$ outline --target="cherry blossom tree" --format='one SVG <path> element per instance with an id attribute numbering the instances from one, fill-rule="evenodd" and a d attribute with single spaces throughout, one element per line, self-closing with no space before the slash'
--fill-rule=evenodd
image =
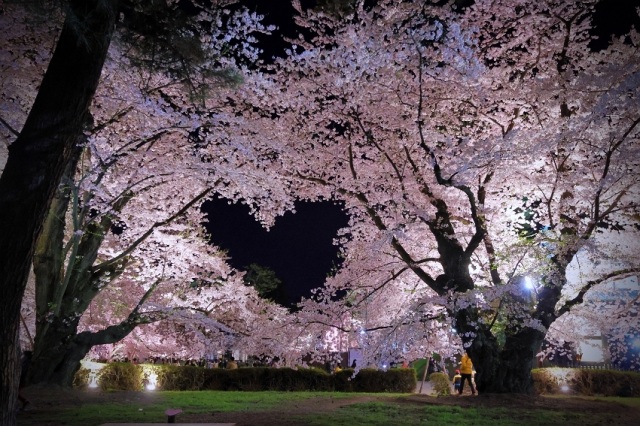
<path id="1" fill-rule="evenodd" d="M 298 6 L 300 25 L 307 27 L 308 35 L 292 42 L 289 57 L 276 63 L 273 69 L 255 76 L 245 95 L 243 115 L 252 126 L 237 130 L 261 143 L 261 156 L 290 181 L 291 191 L 306 199 L 333 198 L 345 201 L 351 217 L 349 238 L 345 242 L 345 264 L 354 271 L 336 289 L 362 293 L 361 301 L 385 287 L 419 280 L 424 286 L 415 286 L 423 297 L 403 306 L 414 312 L 413 321 L 422 320 L 433 304 L 443 307 L 476 368 L 480 392 L 532 392 L 530 370 L 546 334 L 555 321 L 579 305 L 590 290 L 609 280 L 639 273 L 638 258 L 629 241 L 637 241 L 638 187 L 638 34 L 633 31 L 599 51 L 590 47 L 594 2 L 523 2 L 512 0 L 476 4 L 464 10 L 389 0 L 370 5 L 359 1 L 349 15 L 312 12 Z M 595 269 L 592 280 L 570 275 L 568 267 L 597 258 L 608 264 Z M 366 252 L 384 253 L 388 260 L 366 263 Z M 375 308 L 393 319 L 396 305 Z M 534 278 L 531 291 L 522 285 Z"/>
<path id="2" fill-rule="evenodd" d="M 259 17 L 243 11 L 236 13 L 221 9 L 216 12 L 203 11 L 198 17 L 200 28 L 218 28 L 218 32 L 204 31 L 198 40 L 204 47 L 200 66 L 191 66 L 188 70 L 173 67 L 169 55 L 155 62 L 148 51 L 124 47 L 133 35 L 126 32 L 112 45 L 91 110 L 84 137 L 76 140 L 36 246 L 34 259 L 36 328 L 34 356 L 30 373 L 31 380 L 69 384 L 80 361 L 92 346 L 119 341 L 138 325 L 164 319 L 182 323 L 192 323 L 193 328 L 212 332 L 231 329 L 220 320 L 234 310 L 234 325 L 261 311 L 261 300 L 242 284 L 241 277 L 229 269 L 220 253 L 207 245 L 199 228 L 202 218 L 197 208 L 202 200 L 215 189 L 230 198 L 237 198 L 242 189 L 242 198 L 256 207 L 265 197 L 272 204 L 288 204 L 259 181 L 269 179 L 263 171 L 243 167 L 244 153 L 217 152 L 216 145 L 202 147 L 206 132 L 214 132 L 221 121 L 215 110 L 216 99 L 210 89 L 222 90 L 241 74 L 232 68 L 236 59 L 256 60 L 250 32 L 264 30 L 258 23 Z M 18 126 L 32 95 L 29 84 L 14 76 L 18 89 L 7 94 L 17 101 L 7 108 L 4 123 L 9 130 Z M 46 57 L 40 51 L 37 33 L 24 40 L 37 58 Z M 31 82 L 40 69 L 26 66 L 39 63 L 21 64 Z M 8 14 L 7 18 L 19 31 L 24 22 L 17 9 L 18 18 Z M 195 35 L 191 34 L 182 34 L 185 43 Z M 108 296 L 120 295 L 117 300 L 104 300 Z M 11 148 L 18 142 L 8 138 Z M 199 312 L 199 324 L 192 316 Z M 18 59 L 23 51 L 16 49 Z M 7 65 L 13 59 L 7 54 Z"/>
<path id="3" fill-rule="evenodd" d="M 211 341 L 230 334 L 247 352 L 272 357 L 284 365 L 297 365 L 309 356 L 357 346 L 364 350 L 369 366 L 438 352 L 448 357 L 462 347 L 470 352 L 478 372 L 478 385 L 481 392 L 531 392 L 530 369 L 545 335 L 605 281 L 637 274 L 637 172 L 638 104 L 637 34 L 633 32 L 600 51 L 589 47 L 594 2 L 571 3 L 500 1 L 462 9 L 385 0 L 372 4 L 361 2 L 313 13 L 297 6 L 307 36 L 293 42 L 288 56 L 245 79 L 242 94 L 219 87 L 236 76 L 221 55 L 207 55 L 203 67 L 180 68 L 168 53 L 124 48 L 132 38 L 145 45 L 146 38 L 128 34 L 112 46 L 82 139 L 76 131 L 58 191 L 38 242 L 36 269 L 40 346 L 50 331 L 66 332 L 75 348 L 59 351 L 74 363 L 92 345 L 118 340 L 140 324 L 163 318 L 164 323 L 146 326 L 155 333 L 131 336 L 120 343 L 124 353 L 167 343 L 174 353 L 188 354 L 170 331 L 179 329 L 196 341 L 193 353 L 205 351 Z M 258 298 L 216 251 L 199 240 L 197 203 L 213 189 L 232 200 L 244 199 L 267 227 L 297 199 L 342 199 L 350 212 L 350 226 L 336 242 L 343 245 L 344 266 L 294 316 Z M 20 128 L 31 93 L 11 105 L 20 112 L 2 121 L 6 128 Z M 126 19 L 144 35 L 150 20 L 127 9 Z M 216 49 L 230 40 L 196 32 L 200 41 Z M 189 47 L 193 37 L 183 34 L 178 46 Z M 630 304 L 624 314 L 633 318 L 638 305 Z M 40 52 L 28 57 L 41 64 L 46 56 Z M 65 292 L 58 292 L 54 283 L 63 283 Z M 206 14 L 203 22 L 219 22 Z M 234 58 L 247 57 L 243 49 Z"/>

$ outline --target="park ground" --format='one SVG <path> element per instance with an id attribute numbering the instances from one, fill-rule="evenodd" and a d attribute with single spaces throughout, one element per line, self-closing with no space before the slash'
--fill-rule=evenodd
<path id="1" fill-rule="evenodd" d="M 279 400 L 275 405 L 261 404 L 272 395 L 249 392 L 183 392 L 124 392 L 83 391 L 45 388 L 28 388 L 25 393 L 32 402 L 33 409 L 18 413 L 18 426 L 98 425 L 104 422 L 128 421 L 133 422 L 167 422 L 162 411 L 176 402 L 175 398 L 185 398 L 190 407 L 182 406 L 184 411 L 176 420 L 181 423 L 215 422 L 222 423 L 234 423 L 238 426 L 369 425 L 475 425 L 540 425 L 551 424 L 574 425 L 625 425 L 640 424 L 640 398 L 616 398 L 556 397 L 512 395 L 449 396 L 437 397 L 425 394 L 367 394 L 323 393 L 285 392 L 275 393 Z M 238 404 L 235 409 L 216 409 L 217 398 L 230 398 Z M 116 411 L 124 413 L 125 418 L 113 416 Z"/>

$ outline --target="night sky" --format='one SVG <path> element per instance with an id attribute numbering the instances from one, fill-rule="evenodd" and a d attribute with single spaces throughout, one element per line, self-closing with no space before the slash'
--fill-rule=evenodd
<path id="1" fill-rule="evenodd" d="M 209 222 L 206 226 L 215 244 L 229 251 L 230 263 L 233 267 L 243 270 L 249 264 L 254 263 L 271 268 L 283 282 L 289 304 L 297 303 L 302 296 L 310 297 L 310 289 L 322 286 L 327 275 L 338 262 L 338 247 L 332 244 L 338 230 L 348 224 L 348 218 L 342 207 L 331 202 L 296 202 L 296 214 L 289 213 L 277 218 L 274 227 L 267 231 L 250 215 L 248 206 L 241 204 L 229 204 L 227 199 L 214 199 L 204 203 L 203 211 L 207 212 Z"/>

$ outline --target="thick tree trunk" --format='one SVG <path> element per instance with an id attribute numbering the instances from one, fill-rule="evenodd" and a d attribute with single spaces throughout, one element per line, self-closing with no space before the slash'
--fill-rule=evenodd
<path id="1" fill-rule="evenodd" d="M 458 311 L 456 315 L 456 328 L 463 337 L 463 342 L 469 345 L 467 350 L 473 362 L 476 373 L 476 384 L 480 393 L 509 393 L 530 394 L 534 393 L 531 370 L 534 366 L 537 353 L 545 337 L 545 333 L 539 330 L 525 327 L 517 331 L 510 330 L 502 347 L 491 331 L 484 326 L 477 326 L 475 321 L 476 315 L 473 308 Z"/>
<path id="2" fill-rule="evenodd" d="M 534 364 L 536 354 L 545 336 L 545 332 L 526 327 L 519 328 L 522 324 L 518 321 L 508 327 L 506 342 L 502 347 L 488 325 L 482 321 L 479 309 L 472 304 L 467 306 L 465 300 L 465 306 L 451 306 L 449 313 L 455 321 L 454 326 L 467 349 L 476 370 L 476 384 L 480 393 L 513 393 L 530 394 L 534 392 L 531 370 Z M 473 280 L 469 273 L 470 256 L 478 245 L 464 249 L 456 240 L 447 207 L 444 202 L 438 202 L 438 221 L 429 226 L 436 239 L 444 273 L 437 278 L 431 287 L 441 295 L 451 290 L 458 294 L 463 294 L 475 287 Z M 530 314 L 535 318 L 548 317 L 549 321 L 541 321 L 542 325 L 547 328 L 554 317 L 553 310 L 560 292 L 554 291 L 540 300 L 536 310 Z"/>
<path id="3" fill-rule="evenodd" d="M 77 322 L 70 326 L 61 321 L 51 327 L 46 334 L 40 337 L 36 342 L 36 348 L 30 368 L 29 377 L 29 383 L 41 383 L 68 387 L 72 385 L 74 376 L 80 367 L 80 362 L 95 345 L 116 343 L 126 337 L 139 323 L 128 318 L 118 324 L 96 332 L 82 332 L 76 335 L 77 327 Z"/>
<path id="4" fill-rule="evenodd" d="M 67 17 L 56 48 L 34 103 L 20 135 L 9 148 L 9 157 L 0 180 L 0 278 L 0 296 L 2 325 L 0 329 L 0 370 L 2 374 L 2 415 L 0 423 L 4 425 L 15 425 L 16 398 L 19 376 L 18 348 L 19 312 L 35 246 L 44 218 L 74 146 L 80 138 L 89 106 L 96 89 L 114 28 L 118 0 L 74 0 L 69 2 Z"/>
<path id="5" fill-rule="evenodd" d="M 74 374 L 80 368 L 80 362 L 92 347 L 76 343 L 76 324 L 70 327 L 62 324 L 60 320 L 56 320 L 45 334 L 38 335 L 36 339 L 33 358 L 30 366 L 28 379 L 28 383 L 45 383 L 66 386 L 71 386 Z"/>
<path id="6" fill-rule="evenodd" d="M 491 360 L 487 353 L 495 354 L 496 350 L 489 351 L 485 350 L 477 354 L 473 350 L 471 354 L 472 361 L 477 362 L 476 369 L 478 373 L 476 379 L 479 392 L 494 393 L 510 393 L 533 394 L 534 390 L 531 370 L 534 366 L 537 352 L 544 338 L 544 333 L 530 328 L 525 329 L 513 335 L 507 337 L 506 342 L 496 359 Z"/>

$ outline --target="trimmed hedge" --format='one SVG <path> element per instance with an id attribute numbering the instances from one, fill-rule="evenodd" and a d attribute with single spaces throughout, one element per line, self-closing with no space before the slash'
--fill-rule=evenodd
<path id="1" fill-rule="evenodd" d="M 334 374 L 333 377 L 334 386 L 332 390 L 344 392 L 380 392 L 409 393 L 414 392 L 416 387 L 416 375 L 414 369 L 406 368 L 394 368 L 386 371 L 382 371 L 374 369 L 363 369 L 359 370 L 357 375 L 353 376 L 355 370 L 351 369 L 345 369 Z"/>
<path id="2" fill-rule="evenodd" d="M 332 375 L 319 368 L 302 368 L 298 369 L 258 367 L 229 370 L 216 368 L 212 369 L 191 366 L 155 365 L 143 367 L 153 369 L 157 376 L 156 387 L 162 390 L 225 390 L 248 391 L 320 391 L 409 393 L 414 391 L 416 386 L 415 369 L 392 369 L 385 372 L 372 369 L 362 369 L 354 376 L 354 369 L 345 369 Z M 145 380 L 142 366 L 126 363 L 109 363 L 98 374 L 98 384 L 102 390 L 141 390 Z M 77 373 L 74 384 L 80 388 L 88 377 L 88 370 Z"/>
<path id="3" fill-rule="evenodd" d="M 106 391 L 117 390 L 142 390 L 143 384 L 143 379 L 142 368 L 138 365 L 129 363 L 117 362 L 113 362 L 105 365 L 100 371 L 98 375 L 98 384 L 101 389 Z"/>
<path id="4" fill-rule="evenodd" d="M 563 393 L 562 387 L 567 386 L 569 392 L 574 394 L 631 397 L 640 397 L 640 373 L 609 370 L 576 369 L 566 368 L 543 368 L 532 370 L 535 391 L 539 394 L 554 394 Z"/>
<path id="5" fill-rule="evenodd" d="M 416 386 L 416 371 L 411 368 L 396 368 L 385 371 L 370 369 L 362 369 L 354 376 L 354 369 L 345 369 L 334 374 L 330 374 L 318 368 L 299 369 L 258 367 L 229 370 L 216 368 L 212 369 L 190 366 L 158 365 L 145 365 L 145 369 L 151 368 L 157 375 L 157 388 L 164 390 L 228 390 L 251 391 L 305 391 L 378 392 L 413 393 Z M 640 397 L 640 373 L 609 370 L 574 369 L 568 368 L 543 368 L 531 370 L 535 391 L 539 394 L 557 394 L 567 392 L 562 386 L 567 386 L 569 393 L 587 395 L 618 396 Z M 142 390 L 145 379 L 142 366 L 129 363 L 108 363 L 98 373 L 98 385 L 103 390 Z M 449 395 L 452 390 L 448 376 L 443 373 L 434 373 L 429 376 L 437 395 Z M 77 388 L 86 388 L 90 373 L 89 369 L 81 368 L 74 378 L 73 385 Z"/>
<path id="6" fill-rule="evenodd" d="M 157 381 L 156 385 L 159 389 L 168 390 L 199 390 L 204 388 L 204 384 L 211 379 L 205 376 L 205 369 L 193 366 L 184 366 L 162 365 L 156 367 L 155 371 L 157 375 Z"/>
<path id="7" fill-rule="evenodd" d="M 536 369 L 532 370 L 532 376 L 534 388 L 535 393 L 539 395 L 542 394 L 555 394 L 560 393 L 560 389 L 559 380 L 547 370 L 549 369 L 541 368 L 543 369 Z"/>

